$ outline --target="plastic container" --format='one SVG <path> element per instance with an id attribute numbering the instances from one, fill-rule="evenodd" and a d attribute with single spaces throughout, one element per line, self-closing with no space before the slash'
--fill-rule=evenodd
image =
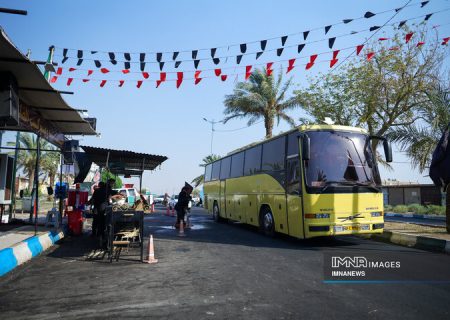
<path id="1" fill-rule="evenodd" d="M 68 216 L 68 222 L 69 232 L 73 235 L 81 235 L 82 231 L 83 222 L 82 211 L 80 210 L 72 210 L 74 211 L 69 211 L 67 212 Z"/>

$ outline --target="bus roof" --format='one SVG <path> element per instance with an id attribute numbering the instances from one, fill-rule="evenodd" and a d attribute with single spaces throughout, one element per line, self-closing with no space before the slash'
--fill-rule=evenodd
<path id="1" fill-rule="evenodd" d="M 301 132 L 314 131 L 318 131 L 322 130 L 327 131 L 341 131 L 354 132 L 358 133 L 367 134 L 366 130 L 362 128 L 347 126 L 338 125 L 318 124 L 314 124 L 312 125 L 304 125 L 298 126 L 290 130 L 277 135 L 270 138 L 255 142 L 244 146 L 227 153 L 227 155 L 221 158 L 221 159 L 234 154 L 240 152 L 249 148 L 278 138 L 296 131 Z"/>

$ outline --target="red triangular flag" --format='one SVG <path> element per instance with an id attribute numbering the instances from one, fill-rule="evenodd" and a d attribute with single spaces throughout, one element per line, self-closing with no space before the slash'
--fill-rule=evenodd
<path id="1" fill-rule="evenodd" d="M 146 79 L 150 78 L 149 77 L 149 73 L 147 72 L 142 72 L 143 77 Z"/>
<path id="2" fill-rule="evenodd" d="M 398 51 L 400 48 L 398 46 L 395 46 L 388 49 L 391 51 Z"/>
<path id="3" fill-rule="evenodd" d="M 306 66 L 306 70 L 308 70 L 313 66 L 315 61 L 317 57 L 317 54 L 312 55 L 310 57 L 310 61 Z"/>
<path id="4" fill-rule="evenodd" d="M 89 79 L 83 79 L 81 80 L 85 83 L 91 80 Z"/>
<path id="5" fill-rule="evenodd" d="M 76 70 L 76 68 L 71 67 L 70 69 L 69 67 L 69 72 L 72 72 Z"/>
<path id="6" fill-rule="evenodd" d="M 140 88 L 143 82 L 142 80 L 138 80 L 137 83 L 137 88 Z"/>
<path id="7" fill-rule="evenodd" d="M 157 80 L 156 83 L 156 87 L 157 89 L 162 82 L 161 80 Z"/>
<path id="8" fill-rule="evenodd" d="M 201 72 L 202 71 L 198 70 L 196 71 L 195 72 L 194 77 L 195 79 L 199 79 L 199 77 L 201 73 Z"/>
<path id="9" fill-rule="evenodd" d="M 220 69 L 215 69 L 214 71 L 216 76 L 220 76 L 221 74 L 221 69 L 219 68 Z"/>
<path id="10" fill-rule="evenodd" d="M 56 74 L 59 75 L 63 74 L 62 73 L 62 69 L 60 66 L 57 70 Z"/>
<path id="11" fill-rule="evenodd" d="M 337 56 L 340 51 L 341 50 L 337 50 L 333 51 L 333 60 L 338 58 L 337 57 Z"/>
<path id="12" fill-rule="evenodd" d="M 227 77 L 227 75 L 223 74 L 225 75 L 221 75 L 221 79 L 222 81 L 226 81 Z"/>
<path id="13" fill-rule="evenodd" d="M 124 83 L 124 80 L 119 80 L 119 87 L 122 87 Z"/>
<path id="14" fill-rule="evenodd" d="M 425 44 L 425 42 L 418 42 L 416 46 L 417 47 L 419 47 Z"/>
<path id="15" fill-rule="evenodd" d="M 57 76 L 53 76 L 50 82 L 53 83 L 55 83 L 57 81 L 58 77 Z"/>
<path id="16" fill-rule="evenodd" d="M 405 38 L 405 42 L 408 43 L 412 37 L 413 36 L 413 32 L 409 32 L 411 33 L 406 34 Z"/>
<path id="17" fill-rule="evenodd" d="M 338 59 L 332 59 L 330 62 L 330 68 L 332 68 L 338 61 Z"/>
<path id="18" fill-rule="evenodd" d="M 246 66 L 245 80 L 249 80 L 248 79 L 252 73 L 251 68 L 252 70 L 252 66 L 250 65 Z"/>
<path id="19" fill-rule="evenodd" d="M 371 52 L 367 54 L 367 61 L 370 61 L 373 57 L 375 54 L 374 52 Z"/>
<path id="20" fill-rule="evenodd" d="M 106 68 L 101 68 L 100 71 L 105 74 L 105 73 L 109 73 L 109 70 Z"/>
<path id="21" fill-rule="evenodd" d="M 70 86 L 73 80 L 73 78 L 68 78 L 67 81 L 67 86 Z"/>
<path id="22" fill-rule="evenodd" d="M 381 41 L 385 41 L 390 39 L 388 38 L 382 37 L 377 40 Z"/>
<path id="23" fill-rule="evenodd" d="M 183 80 L 183 72 L 177 72 L 177 75 L 176 88 L 179 88 Z"/>
<path id="24" fill-rule="evenodd" d="M 450 38 L 450 37 L 445 37 L 447 38 L 443 38 L 443 43 L 442 41 L 441 45 L 445 45 L 449 42 Z"/>
<path id="25" fill-rule="evenodd" d="M 166 80 L 166 72 L 161 72 L 160 75 L 160 80 L 161 82 L 165 82 Z"/>
<path id="26" fill-rule="evenodd" d="M 365 45 L 358 45 L 356 50 L 356 54 L 359 55 L 364 46 Z"/>
<path id="27" fill-rule="evenodd" d="M 196 86 L 199 82 L 200 84 L 200 81 L 203 79 L 201 78 L 196 78 L 195 80 L 195 84 Z"/>
<path id="28" fill-rule="evenodd" d="M 130 71 L 129 69 L 123 69 L 122 72 L 123 74 L 127 74 L 131 72 Z"/>
<path id="29" fill-rule="evenodd" d="M 296 59 L 290 59 L 288 62 L 288 67 L 286 73 L 288 73 L 294 68 L 294 64 Z"/>
<path id="30" fill-rule="evenodd" d="M 273 70 L 271 69 L 273 65 L 273 62 L 270 62 L 266 64 L 266 72 L 267 76 L 271 76 L 273 72 Z"/>
<path id="31" fill-rule="evenodd" d="M 104 87 L 107 81 L 108 80 L 102 80 L 100 84 L 100 87 Z"/>
<path id="32" fill-rule="evenodd" d="M 88 70 L 88 75 L 87 73 L 88 76 L 92 75 L 93 71 L 94 70 Z"/>

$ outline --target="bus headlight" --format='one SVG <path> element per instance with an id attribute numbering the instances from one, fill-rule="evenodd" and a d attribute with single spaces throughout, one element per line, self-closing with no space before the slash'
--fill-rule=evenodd
<path id="1" fill-rule="evenodd" d="M 310 219 L 328 219 L 330 218 L 330 214 L 326 214 L 323 213 L 319 214 L 305 214 L 305 218 Z"/>
<path id="2" fill-rule="evenodd" d="M 379 217 L 383 215 L 382 212 L 371 212 L 371 216 L 374 217 Z"/>

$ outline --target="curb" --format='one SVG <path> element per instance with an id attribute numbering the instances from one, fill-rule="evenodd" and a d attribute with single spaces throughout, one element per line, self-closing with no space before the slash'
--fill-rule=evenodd
<path id="1" fill-rule="evenodd" d="M 0 250 L 0 277 L 4 275 L 12 270 L 16 267 L 28 261 L 37 256 L 42 252 L 46 250 L 52 246 L 58 241 L 64 237 L 64 232 L 61 231 L 57 232 L 53 231 L 39 236 L 33 236 L 11 247 Z"/>
<path id="2" fill-rule="evenodd" d="M 428 215 L 412 214 L 408 214 L 390 213 L 386 213 L 385 216 L 390 217 L 397 217 L 412 218 L 421 219 L 440 220 L 444 221 L 446 220 L 446 216 L 434 215 Z"/>
<path id="3" fill-rule="evenodd" d="M 450 254 L 450 241 L 441 239 L 432 238 L 430 237 L 418 236 L 405 233 L 393 232 L 389 231 L 385 231 L 381 234 L 376 234 L 368 235 L 367 238 L 379 241 L 392 243 L 408 247 L 430 251 L 441 252 L 445 253 Z"/>

